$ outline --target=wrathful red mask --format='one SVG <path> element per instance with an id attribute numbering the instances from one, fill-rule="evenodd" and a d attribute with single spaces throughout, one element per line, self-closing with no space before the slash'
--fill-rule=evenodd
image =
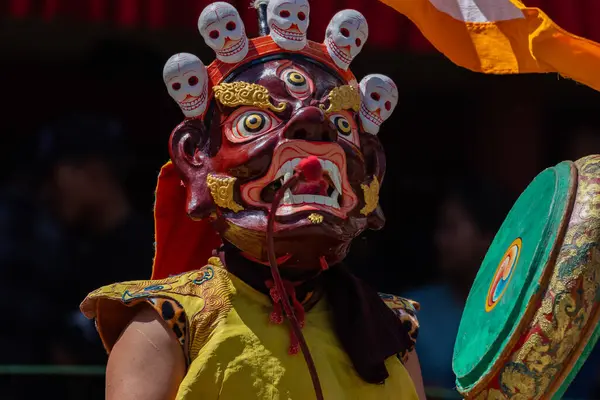
<path id="1" fill-rule="evenodd" d="M 323 256 L 330 266 L 346 257 L 352 239 L 368 228 L 379 229 L 384 225 L 384 216 L 378 205 L 378 191 L 385 174 L 385 155 L 377 135 L 365 132 L 360 118 L 361 96 L 358 87 L 348 85 L 332 70 L 311 60 L 293 56 L 284 56 L 277 60 L 258 61 L 212 88 L 214 97 L 202 119 L 188 119 L 175 129 L 171 137 L 170 148 L 172 159 L 181 174 L 187 193 L 187 212 L 194 219 L 211 218 L 221 237 L 255 259 L 267 261 L 265 234 L 268 215 L 275 193 L 291 176 L 298 163 L 307 156 L 317 156 L 322 168 L 308 181 L 301 181 L 286 192 L 282 202 L 276 211 L 275 250 L 283 268 L 317 268 Z"/>

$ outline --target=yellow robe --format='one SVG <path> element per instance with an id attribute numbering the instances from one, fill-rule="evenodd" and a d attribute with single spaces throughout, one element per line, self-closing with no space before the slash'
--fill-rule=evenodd
<path id="1" fill-rule="evenodd" d="M 97 327 L 107 351 L 111 349 L 127 322 L 122 316 L 123 308 L 144 302 L 151 303 L 167 323 L 172 327 L 184 349 L 188 363 L 187 373 L 179 388 L 177 399 L 225 400 L 254 399 L 314 399 L 314 391 L 306 364 L 301 354 L 288 355 L 289 331 L 286 324 L 276 325 L 268 322 L 272 304 L 269 298 L 226 271 L 218 258 L 211 258 L 206 266 L 199 270 L 161 280 L 118 283 L 103 287 L 89 294 L 80 307 L 87 317 L 96 319 Z M 395 399 L 416 400 L 417 396 L 412 380 L 398 357 L 391 357 L 385 362 L 390 375 L 383 385 L 366 384 L 356 373 L 349 358 L 336 337 L 330 319 L 328 303 L 324 298 L 306 313 L 306 322 L 303 332 L 310 347 L 321 382 L 325 398 L 331 400 L 354 399 Z M 416 332 L 417 326 L 412 302 L 395 296 L 385 296 L 385 301 L 399 316 L 408 320 Z"/>

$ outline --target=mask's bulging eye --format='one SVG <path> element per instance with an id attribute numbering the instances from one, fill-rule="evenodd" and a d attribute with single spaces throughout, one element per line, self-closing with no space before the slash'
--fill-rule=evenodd
<path id="1" fill-rule="evenodd" d="M 350 136 L 352 133 L 352 127 L 350 123 L 345 117 L 341 116 L 336 116 L 332 118 L 332 122 L 333 122 L 339 134 L 340 134 L 344 136 Z"/>
<path id="2" fill-rule="evenodd" d="M 307 77 L 305 73 L 295 68 L 285 68 L 280 74 L 280 79 L 283 80 L 289 93 L 293 96 L 299 99 L 303 100 L 309 97 L 313 90 L 313 84 L 309 77 Z"/>
<path id="3" fill-rule="evenodd" d="M 336 129 L 338 134 L 338 138 L 340 138 L 355 145 L 355 146 L 360 147 L 360 142 L 359 138 L 356 124 L 349 113 L 345 112 L 340 113 L 336 113 L 329 116 L 330 121 L 332 122 Z"/>
<path id="4" fill-rule="evenodd" d="M 288 73 L 286 79 L 289 84 L 296 86 L 302 86 L 306 84 L 306 79 L 304 76 L 297 72 L 291 71 L 293 72 Z"/>
<path id="5" fill-rule="evenodd" d="M 248 133 L 253 134 L 263 129 L 266 123 L 266 119 L 263 115 L 256 113 L 252 113 L 245 116 L 241 121 L 241 125 L 240 129 Z"/>
<path id="6" fill-rule="evenodd" d="M 238 115 L 232 123 L 230 139 L 234 142 L 243 142 L 251 138 L 262 134 L 270 130 L 273 125 L 273 118 L 268 113 L 256 110 L 249 110 Z"/>

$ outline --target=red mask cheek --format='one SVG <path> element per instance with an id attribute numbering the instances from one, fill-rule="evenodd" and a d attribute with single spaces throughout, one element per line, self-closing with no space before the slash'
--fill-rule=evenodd
<path id="1" fill-rule="evenodd" d="M 342 136 L 338 134 L 338 137 L 342 137 L 342 139 L 347 141 L 353 144 L 357 147 L 359 148 L 361 147 L 359 135 L 358 131 L 355 128 L 354 130 L 350 132 L 350 134 L 346 136 Z"/>
<path id="2" fill-rule="evenodd" d="M 222 173 L 242 178 L 252 176 L 258 171 L 263 169 L 260 165 L 270 162 L 270 156 L 275 145 L 279 139 L 279 133 L 284 126 L 278 116 L 266 110 L 252 107 L 242 107 L 231 114 L 221 126 L 221 144 L 213 162 L 216 169 Z"/>
<path id="3" fill-rule="evenodd" d="M 212 160 L 212 163 L 216 171 L 237 177 L 243 180 L 250 179 L 262 173 L 268 169 L 273 153 L 275 147 L 279 141 L 279 136 L 280 130 L 257 137 L 251 141 L 243 143 L 231 143 L 225 136 L 225 132 L 223 132 L 223 142 L 218 152 Z"/>

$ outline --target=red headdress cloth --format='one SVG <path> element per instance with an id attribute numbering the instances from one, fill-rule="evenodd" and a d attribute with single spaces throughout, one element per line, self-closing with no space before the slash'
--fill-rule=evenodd
<path id="1" fill-rule="evenodd" d="M 205 264 L 208 258 L 212 256 L 212 251 L 221 245 L 221 240 L 208 219 L 197 221 L 191 219 L 186 212 L 186 188 L 182 185 L 180 177 L 174 165 L 169 161 L 161 168 L 156 189 L 154 213 L 155 225 L 155 255 L 152 274 L 152 279 L 159 279 L 200 268 Z"/>

